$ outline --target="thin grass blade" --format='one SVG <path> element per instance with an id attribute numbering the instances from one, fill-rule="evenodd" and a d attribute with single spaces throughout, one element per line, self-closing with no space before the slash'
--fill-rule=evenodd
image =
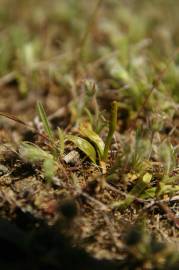
<path id="1" fill-rule="evenodd" d="M 46 113 L 43 106 L 41 102 L 38 102 L 37 105 L 37 109 L 39 117 L 43 124 L 44 129 L 48 136 L 51 141 L 53 142 L 54 138 L 53 137 L 53 132 L 50 126 L 50 124 L 47 117 Z"/>

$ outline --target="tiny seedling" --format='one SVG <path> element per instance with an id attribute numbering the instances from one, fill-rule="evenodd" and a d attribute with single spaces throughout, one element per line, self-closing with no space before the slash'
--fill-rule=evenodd
<path id="1" fill-rule="evenodd" d="M 106 164 L 109 152 L 109 150 L 111 146 L 113 136 L 116 129 L 117 124 L 117 120 L 118 104 L 115 100 L 112 104 L 111 117 L 109 123 L 109 128 L 107 136 L 105 142 L 104 142 L 98 134 L 93 131 L 91 124 L 87 123 L 82 123 L 80 127 L 80 131 L 81 135 L 89 139 L 94 145 L 97 151 L 98 155 L 99 162 L 102 169 L 103 173 L 106 173 Z"/>
<path id="2" fill-rule="evenodd" d="M 114 100 L 112 107 L 111 118 L 109 124 L 109 129 L 105 143 L 101 138 L 92 128 L 91 123 L 81 123 L 80 127 L 79 132 L 82 137 L 80 136 L 70 134 L 66 134 L 62 129 L 58 128 L 58 138 L 56 139 L 55 135 L 52 130 L 43 106 L 39 101 L 37 104 L 37 109 L 39 117 L 42 122 L 45 134 L 45 135 L 38 132 L 37 133 L 48 141 L 49 150 L 44 150 L 38 146 L 34 144 L 24 142 L 21 146 L 20 151 L 21 156 L 26 160 L 33 163 L 42 162 L 42 170 L 45 177 L 50 182 L 57 172 L 59 159 L 63 157 L 65 150 L 65 142 L 71 142 L 78 148 L 95 164 L 96 164 L 98 156 L 99 163 L 102 169 L 103 173 L 106 173 L 106 164 L 110 147 L 112 142 L 112 138 L 116 128 L 117 122 L 117 116 L 118 104 Z M 29 126 L 22 121 L 17 118 L 10 115 L 1 114 L 19 123 L 24 125 L 28 128 Z"/>

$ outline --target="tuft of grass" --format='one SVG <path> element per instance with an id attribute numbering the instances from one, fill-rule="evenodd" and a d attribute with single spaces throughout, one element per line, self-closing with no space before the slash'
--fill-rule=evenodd
<path id="1" fill-rule="evenodd" d="M 47 115 L 41 102 L 37 102 L 37 109 L 39 117 L 42 122 L 45 134 L 45 138 L 50 142 L 50 147 L 51 153 L 46 155 L 45 154 L 45 150 L 41 149 L 37 146 L 29 144 L 23 144 L 22 148 L 23 150 L 23 156 L 32 163 L 38 161 L 43 161 L 43 169 L 48 180 L 54 174 L 52 173 L 56 171 L 53 165 L 56 159 L 56 162 L 59 157 L 63 157 L 65 150 L 65 142 L 70 141 L 78 148 L 96 165 L 96 152 L 98 153 L 98 157 L 99 163 L 102 169 L 103 173 L 106 173 L 106 165 L 110 147 L 112 142 L 113 135 L 116 129 L 117 123 L 117 118 L 118 104 L 115 100 L 112 104 L 111 114 L 111 118 L 109 122 L 109 129 L 105 143 L 94 130 L 93 132 L 92 126 L 88 123 L 81 123 L 79 132 L 84 138 L 74 135 L 70 134 L 66 134 L 62 129 L 58 128 L 58 138 L 56 139 L 53 131 L 50 126 Z M 27 124 L 17 118 L 7 114 L 0 114 L 26 126 Z M 51 175 L 47 176 L 48 169 L 47 168 L 51 166 L 50 174 Z"/>

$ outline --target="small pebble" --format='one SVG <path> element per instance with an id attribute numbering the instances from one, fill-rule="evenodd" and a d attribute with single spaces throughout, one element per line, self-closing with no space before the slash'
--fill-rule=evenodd
<path id="1" fill-rule="evenodd" d="M 65 156 L 64 158 L 63 158 L 66 163 L 69 164 L 74 165 L 78 163 L 79 162 L 80 156 L 78 152 L 74 150 L 70 152 L 66 155 Z"/>
<path id="2" fill-rule="evenodd" d="M 7 173 L 8 172 L 8 168 L 5 166 L 1 164 L 0 165 L 0 176 L 1 176 Z"/>

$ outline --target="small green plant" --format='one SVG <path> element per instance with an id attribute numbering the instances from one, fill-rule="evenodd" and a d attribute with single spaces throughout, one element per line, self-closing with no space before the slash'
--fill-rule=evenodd
<path id="1" fill-rule="evenodd" d="M 114 202 L 113 204 L 112 202 L 112 208 L 116 208 L 120 210 L 125 210 L 135 199 L 140 197 L 141 193 L 142 195 L 145 190 L 146 190 L 150 183 L 152 179 L 152 175 L 148 173 L 146 173 L 139 179 L 130 192 L 129 192 L 124 200 Z"/>
<path id="2" fill-rule="evenodd" d="M 23 142 L 21 145 L 19 152 L 20 152 L 20 156 L 25 160 L 29 162 L 36 163 L 42 162 L 42 171 L 45 178 L 48 182 L 51 182 L 52 181 L 54 176 L 56 173 L 58 168 L 58 164 L 56 159 L 55 158 L 49 151 L 45 150 L 34 144 Z"/>
<path id="3" fill-rule="evenodd" d="M 117 201 L 112 204 L 112 207 L 124 210 L 133 203 L 136 198 L 147 199 L 156 198 L 161 199 L 164 194 L 171 195 L 179 191 L 179 188 L 177 184 L 178 179 L 178 175 L 172 175 L 176 167 L 177 169 L 177 155 L 176 150 L 168 140 L 165 140 L 157 144 L 150 138 L 154 136 L 149 129 L 147 135 L 141 130 L 143 129 L 138 129 L 135 134 L 131 134 L 131 140 L 124 138 L 121 139 L 122 151 L 119 155 L 114 164 L 110 169 L 108 178 L 110 182 L 115 176 L 119 171 L 122 176 L 125 183 L 130 186 L 129 192 L 126 194 L 126 198 Z M 153 162 L 153 158 L 158 160 L 158 168 L 157 173 L 155 167 L 155 162 Z M 156 129 L 155 133 L 159 132 Z"/>
<path id="4" fill-rule="evenodd" d="M 92 128 L 91 123 L 81 123 L 80 127 L 79 132 L 81 136 L 69 134 L 66 134 L 62 129 L 58 128 L 58 138 L 56 139 L 53 131 L 52 130 L 43 106 L 39 101 L 37 104 L 37 109 L 39 117 L 42 122 L 45 134 L 46 137 L 50 145 L 50 150 L 44 150 L 37 146 L 32 144 L 26 143 L 22 143 L 20 151 L 22 157 L 27 160 L 31 162 L 42 162 L 42 167 L 45 178 L 48 180 L 52 179 L 56 172 L 58 167 L 59 158 L 63 158 L 65 150 L 65 143 L 70 142 L 74 144 L 78 148 L 96 165 L 97 158 L 102 169 L 103 173 L 106 173 L 106 164 L 110 147 L 112 142 L 112 138 L 116 128 L 117 122 L 117 116 L 118 104 L 114 101 L 112 105 L 111 118 L 109 122 L 109 129 L 105 143 L 100 137 Z"/>
<path id="5" fill-rule="evenodd" d="M 76 146 L 77 147 L 88 156 L 93 163 L 96 163 L 96 153 L 94 148 L 87 140 L 82 138 L 78 136 L 72 135 L 66 135 L 65 137 L 65 141 L 69 141 L 75 144 Z"/>

